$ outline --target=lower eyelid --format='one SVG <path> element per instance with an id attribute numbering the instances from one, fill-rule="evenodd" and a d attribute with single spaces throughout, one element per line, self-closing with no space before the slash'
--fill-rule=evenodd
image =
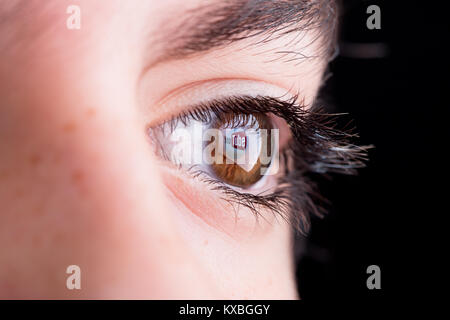
<path id="1" fill-rule="evenodd" d="M 285 88 L 273 83 L 266 82 L 258 79 L 236 78 L 216 78 L 197 82 L 182 86 L 175 90 L 173 90 L 162 99 L 157 102 L 152 104 L 159 113 L 165 112 L 151 122 L 152 125 L 157 125 L 161 120 L 170 118 L 186 111 L 186 105 L 194 105 L 209 100 L 232 96 L 261 96 L 282 97 L 287 100 L 292 97 L 295 96 L 296 92 L 292 92 L 292 88 Z"/>
<path id="2" fill-rule="evenodd" d="M 210 226 L 234 239 L 241 239 L 252 234 L 257 230 L 260 232 L 266 232 L 274 220 L 273 214 L 260 213 L 265 216 L 261 221 L 257 221 L 253 213 L 247 209 L 242 207 L 238 208 L 222 198 L 218 191 L 212 190 L 207 186 L 198 181 L 194 181 L 190 176 L 185 176 L 176 169 L 166 167 L 161 169 L 163 180 L 169 191 L 189 213 L 193 214 L 199 218 L 205 223 Z"/>

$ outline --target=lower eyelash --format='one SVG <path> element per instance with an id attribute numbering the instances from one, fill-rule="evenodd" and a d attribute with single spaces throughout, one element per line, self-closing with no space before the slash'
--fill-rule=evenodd
<path id="1" fill-rule="evenodd" d="M 192 176 L 209 185 L 211 190 L 221 192 L 223 196 L 222 199 L 230 204 L 234 209 L 236 216 L 241 206 L 250 210 L 254 215 L 257 220 L 265 216 L 261 214 L 262 210 L 272 213 L 275 217 L 280 217 L 297 231 L 303 234 L 307 234 L 310 226 L 310 216 L 314 215 L 320 217 L 324 216 L 325 210 L 322 204 L 327 202 L 316 190 L 316 184 L 302 174 L 300 170 L 295 169 L 286 176 L 280 179 L 277 187 L 272 193 L 264 195 L 240 192 L 232 188 L 225 183 L 216 179 L 210 177 L 208 173 L 199 170 L 195 171 L 191 170 Z"/>
<path id="2" fill-rule="evenodd" d="M 285 198 L 279 191 L 278 187 L 274 193 L 268 195 L 252 194 L 253 193 L 240 192 L 232 188 L 225 183 L 210 177 L 206 172 L 198 170 L 192 173 L 195 178 L 199 178 L 202 182 L 208 184 L 211 190 L 220 192 L 224 195 L 222 199 L 230 204 L 234 209 L 236 216 L 238 213 L 240 205 L 250 210 L 254 215 L 256 219 L 265 217 L 261 214 L 261 210 L 267 210 L 276 216 L 282 217 L 285 221 L 290 222 L 290 212 L 288 202 L 283 198 Z"/>

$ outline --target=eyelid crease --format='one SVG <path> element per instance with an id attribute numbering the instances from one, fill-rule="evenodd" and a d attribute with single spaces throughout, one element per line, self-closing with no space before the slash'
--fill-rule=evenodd
<path id="1" fill-rule="evenodd" d="M 278 99 L 289 100 L 293 97 L 300 97 L 300 94 L 294 89 L 294 85 L 288 88 L 284 87 L 279 83 L 275 83 L 264 81 L 258 78 L 228 77 L 224 77 L 195 81 L 172 90 L 164 95 L 164 98 L 154 103 L 155 109 L 162 108 L 167 104 L 178 104 L 175 100 L 185 97 L 184 92 L 189 91 L 189 99 L 199 100 L 188 104 L 187 108 L 183 102 L 183 110 L 195 108 L 197 105 L 206 104 L 210 101 L 223 99 L 221 98 L 208 98 L 208 94 L 211 93 L 211 96 L 224 96 L 222 98 L 236 96 L 253 96 L 253 94 L 264 96 L 273 96 Z M 151 120 L 155 125 L 162 121 L 158 119 Z M 173 118 L 177 115 L 172 115 L 171 118 Z"/>

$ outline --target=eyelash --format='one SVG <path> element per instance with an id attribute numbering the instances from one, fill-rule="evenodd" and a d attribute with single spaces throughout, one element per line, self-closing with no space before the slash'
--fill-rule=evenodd
<path id="1" fill-rule="evenodd" d="M 179 121 L 185 125 L 194 120 L 209 123 L 213 118 L 220 119 L 224 114 L 248 115 L 256 113 L 272 114 L 285 120 L 291 131 L 292 137 L 287 146 L 280 153 L 280 165 L 284 170 L 283 176 L 279 178 L 277 188 L 270 194 L 263 195 L 239 192 L 223 182 L 213 178 L 203 171 L 188 170 L 194 176 L 210 186 L 212 190 L 221 192 L 224 196 L 224 200 L 230 203 L 237 213 L 239 206 L 247 207 L 257 218 L 264 217 L 259 213 L 261 209 L 265 209 L 288 222 L 297 231 L 303 234 L 308 233 L 310 225 L 310 217 L 314 215 L 321 217 L 326 213 L 323 205 L 327 201 L 317 192 L 317 185 L 307 175 L 311 173 L 325 174 L 329 173 L 356 174 L 358 168 L 364 167 L 367 160 L 367 150 L 372 146 L 358 146 L 349 142 L 358 136 L 352 130 L 342 131 L 336 128 L 336 122 L 338 114 L 327 114 L 320 108 L 314 107 L 310 110 L 297 103 L 299 97 L 295 96 L 286 101 L 271 97 L 261 96 L 254 97 L 248 96 L 236 96 L 207 102 L 194 107 L 169 121 L 172 131 Z"/>

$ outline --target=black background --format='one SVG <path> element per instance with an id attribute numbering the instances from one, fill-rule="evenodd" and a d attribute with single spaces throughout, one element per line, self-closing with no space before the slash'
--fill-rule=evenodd
<path id="1" fill-rule="evenodd" d="M 360 299 L 395 298 L 411 294 L 422 297 L 426 293 L 419 289 L 423 282 L 430 282 L 422 267 L 424 263 L 433 268 L 432 273 L 439 274 L 439 267 L 432 255 L 433 244 L 429 243 L 445 210 L 434 208 L 439 188 L 446 189 L 435 182 L 444 180 L 446 158 L 444 153 L 446 144 L 438 143 L 438 139 L 448 135 L 448 125 L 438 125 L 437 117 L 445 121 L 444 111 L 448 109 L 446 94 L 449 87 L 446 77 L 448 70 L 447 43 L 450 38 L 447 11 L 434 3 L 421 1 L 345 1 L 341 10 L 340 45 L 344 50 L 331 64 L 330 69 L 333 75 L 323 89 L 323 96 L 337 112 L 348 112 L 358 130 L 361 144 L 372 144 L 376 147 L 370 151 L 370 161 L 367 168 L 361 170 L 358 177 L 333 177 L 332 181 L 321 181 L 321 190 L 333 202 L 327 218 L 313 220 L 311 233 L 297 271 L 300 293 L 305 300 L 332 298 L 356 298 Z M 379 57 L 359 57 L 355 45 L 380 43 L 388 49 L 386 55 Z M 366 286 L 366 268 L 373 263 L 381 268 L 381 290 L 368 290 Z M 381 10 L 381 30 L 369 30 L 366 26 L 367 6 L 377 4 Z M 441 153 L 432 157 L 432 150 Z"/>

